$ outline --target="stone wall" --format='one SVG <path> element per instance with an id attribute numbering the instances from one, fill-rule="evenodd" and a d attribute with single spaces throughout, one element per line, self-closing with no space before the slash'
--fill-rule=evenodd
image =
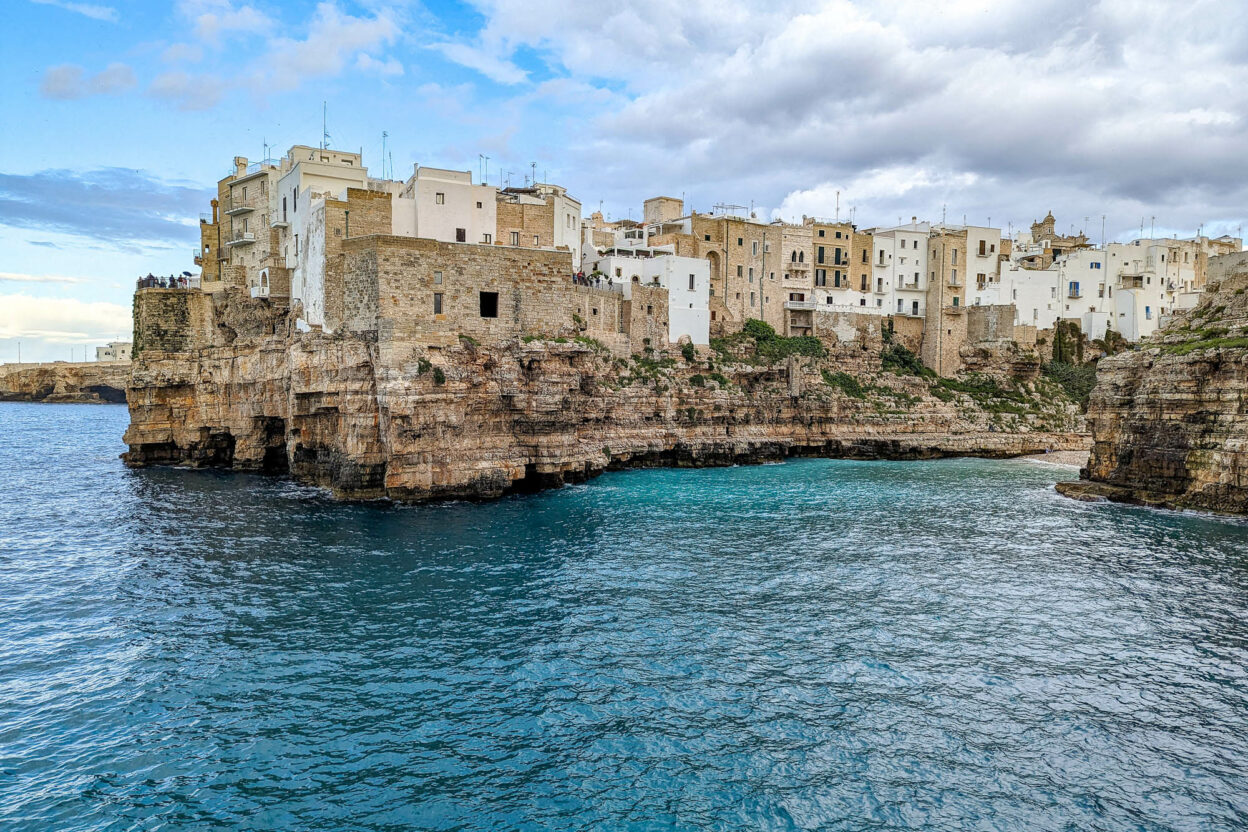
<path id="1" fill-rule="evenodd" d="M 211 296 L 195 290 L 147 288 L 136 291 L 134 298 L 134 320 L 133 353 L 136 357 L 145 350 L 156 350 L 170 352 L 185 352 L 209 345 L 212 341 L 214 326 Z"/>
<path id="2" fill-rule="evenodd" d="M 499 199 L 496 204 L 497 210 L 495 244 L 501 246 L 512 246 L 511 235 L 513 231 L 519 234 L 518 245 L 525 248 L 554 246 L 554 218 L 553 199 L 548 198 L 540 204 L 531 204 L 521 201 L 511 201 L 507 199 Z"/>

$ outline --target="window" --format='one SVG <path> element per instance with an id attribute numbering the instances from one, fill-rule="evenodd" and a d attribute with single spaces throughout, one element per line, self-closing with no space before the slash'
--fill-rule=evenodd
<path id="1" fill-rule="evenodd" d="M 743 277 L 743 266 L 739 264 L 736 268 L 737 277 Z"/>
<path id="2" fill-rule="evenodd" d="M 958 252 L 956 248 L 952 250 L 952 263 L 955 264 L 958 262 L 957 256 Z"/>
<path id="3" fill-rule="evenodd" d="M 825 263 L 825 249 L 822 245 L 817 248 L 817 255 L 816 262 L 820 264 Z"/>
<path id="4" fill-rule="evenodd" d="M 248 190 L 245 185 L 242 189 L 241 199 L 245 202 L 248 194 Z"/>
<path id="5" fill-rule="evenodd" d="M 956 267 L 951 270 L 951 285 L 957 285 L 958 277 Z"/>
<path id="6" fill-rule="evenodd" d="M 483 204 L 480 200 L 476 202 L 476 207 L 477 209 L 481 209 L 483 208 Z"/>
<path id="7" fill-rule="evenodd" d="M 826 269 L 815 269 L 815 286 L 824 287 L 827 285 L 827 274 Z"/>
<path id="8" fill-rule="evenodd" d="M 498 318 L 498 298 L 499 296 L 497 292 L 487 292 L 483 291 L 479 293 L 479 305 L 480 317 L 485 318 Z"/>
<path id="9" fill-rule="evenodd" d="M 739 247 L 743 246 L 743 238 L 739 237 L 737 239 L 737 243 Z"/>
<path id="10" fill-rule="evenodd" d="M 917 317 L 919 313 L 919 301 L 914 301 L 912 305 L 912 314 Z"/>
<path id="11" fill-rule="evenodd" d="M 519 236 L 519 232 L 514 231 L 510 233 L 510 244 L 513 246 L 520 246 Z"/>
<path id="12" fill-rule="evenodd" d="M 868 280 L 867 275 L 863 274 L 861 277 L 860 287 L 860 291 L 864 292 L 868 291 Z"/>
<path id="13" fill-rule="evenodd" d="M 818 232 L 818 236 L 821 238 L 825 237 L 825 230 L 821 229 Z M 839 231 L 837 235 L 839 238 Z"/>
<path id="14" fill-rule="evenodd" d="M 695 275 L 690 273 L 688 283 L 688 291 L 692 292 L 695 291 Z"/>
<path id="15" fill-rule="evenodd" d="M 1145 316 L 1146 320 L 1152 320 L 1151 308 L 1150 306 L 1145 306 Z"/>
<path id="16" fill-rule="evenodd" d="M 466 242 L 466 229 L 462 228 L 456 228 L 456 242 Z"/>
<path id="17" fill-rule="evenodd" d="M 869 263 L 869 258 L 868 251 L 865 249 L 863 249 L 862 254 L 862 263 Z"/>
<path id="18" fill-rule="evenodd" d="M 954 295 L 952 300 L 953 300 L 952 306 L 956 308 L 957 307 L 959 306 L 959 296 L 955 295 Z"/>
<path id="19" fill-rule="evenodd" d="M 615 270 L 615 276 L 618 277 L 622 277 L 622 268 L 620 267 L 616 267 Z"/>
<path id="20" fill-rule="evenodd" d="M 283 197 L 282 202 L 282 216 L 284 222 L 287 216 L 287 201 L 285 197 Z"/>
<path id="21" fill-rule="evenodd" d="M 758 241 L 752 241 L 752 255 L 757 257 L 759 250 L 759 245 Z"/>
<path id="22" fill-rule="evenodd" d="M 538 246 L 540 245 L 539 240 L 539 235 L 534 235 L 533 238 L 533 244 L 534 246 Z"/>
<path id="23" fill-rule="evenodd" d="M 753 283 L 754 275 L 754 270 L 751 266 L 748 271 L 749 282 Z"/>
<path id="24" fill-rule="evenodd" d="M 798 262 L 800 263 L 804 263 L 804 251 L 800 251 L 802 252 L 798 252 Z"/>
<path id="25" fill-rule="evenodd" d="M 483 236 L 483 244 L 492 244 L 492 235 L 486 232 Z"/>
<path id="26" fill-rule="evenodd" d="M 435 204 L 441 205 L 445 203 L 445 194 L 441 192 L 437 192 L 435 195 Z"/>
<path id="27" fill-rule="evenodd" d="M 706 241 L 710 241 L 711 239 L 710 235 L 708 234 L 704 234 L 704 240 Z"/>
<path id="28" fill-rule="evenodd" d="M 435 285 L 441 285 L 443 282 L 443 271 L 435 271 L 433 275 L 433 281 Z"/>
<path id="29" fill-rule="evenodd" d="M 834 303 L 833 298 L 831 295 L 827 295 L 826 298 L 826 303 L 830 305 Z"/>
<path id="30" fill-rule="evenodd" d="M 297 233 L 294 237 L 294 244 L 295 256 L 297 257 L 299 253 L 299 236 Z"/>
<path id="31" fill-rule="evenodd" d="M 987 241 L 982 239 L 978 241 L 978 252 L 979 256 L 986 256 L 986 251 Z"/>
<path id="32" fill-rule="evenodd" d="M 750 292 L 750 297 L 749 302 L 750 306 L 753 306 L 755 302 L 755 294 L 754 292 Z"/>
<path id="33" fill-rule="evenodd" d="M 838 231 L 837 231 L 835 235 L 836 239 L 842 239 L 842 232 Z"/>
<path id="34" fill-rule="evenodd" d="M 297 190 L 292 190 L 291 199 L 292 197 L 292 211 L 297 212 Z"/>
<path id="35" fill-rule="evenodd" d="M 866 306 L 866 299 L 864 298 L 860 298 L 860 306 Z"/>
<path id="36" fill-rule="evenodd" d="M 439 292 L 433 293 L 433 312 L 435 315 L 439 315 L 443 314 L 443 293 Z"/>
<path id="37" fill-rule="evenodd" d="M 1100 262 L 1091 262 L 1088 266 L 1092 269 L 1101 269 L 1102 265 Z"/>

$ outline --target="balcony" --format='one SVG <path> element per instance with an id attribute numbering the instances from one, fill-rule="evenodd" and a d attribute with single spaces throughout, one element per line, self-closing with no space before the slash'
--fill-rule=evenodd
<path id="1" fill-rule="evenodd" d="M 229 246 L 254 244 L 256 240 L 255 233 L 248 231 L 236 231 L 227 243 Z"/>
<path id="2" fill-rule="evenodd" d="M 211 224 L 213 220 L 213 215 L 210 213 L 199 213 L 199 219 L 200 223 L 207 224 Z"/>
<path id="3" fill-rule="evenodd" d="M 898 284 L 897 289 L 903 291 L 925 291 L 918 282 L 912 281 L 904 282 Z"/>
<path id="4" fill-rule="evenodd" d="M 965 308 L 963 305 L 948 305 L 943 308 L 943 312 L 947 314 L 962 314 Z"/>
<path id="5" fill-rule="evenodd" d="M 1066 297 L 1069 299 L 1080 299 L 1083 297 L 1082 293 L 1078 290 L 1071 290 Z"/>
<path id="6" fill-rule="evenodd" d="M 1141 274 L 1122 274 L 1119 284 L 1121 289 L 1140 289 L 1144 287 L 1144 276 Z"/>
<path id="7" fill-rule="evenodd" d="M 198 248 L 193 250 L 193 260 L 196 265 L 202 265 L 204 257 L 203 256 L 203 252 Z"/>
<path id="8" fill-rule="evenodd" d="M 783 303 L 786 310 L 805 311 L 812 311 L 820 307 L 817 302 L 812 300 L 802 301 L 787 300 Z"/>
<path id="9" fill-rule="evenodd" d="M 286 217 L 282 216 L 273 219 L 270 224 L 273 228 L 285 228 L 289 227 L 289 223 Z"/>
<path id="10" fill-rule="evenodd" d="M 255 207 L 244 202 L 236 202 L 232 200 L 225 202 L 224 211 L 225 215 L 233 216 L 254 211 Z"/>

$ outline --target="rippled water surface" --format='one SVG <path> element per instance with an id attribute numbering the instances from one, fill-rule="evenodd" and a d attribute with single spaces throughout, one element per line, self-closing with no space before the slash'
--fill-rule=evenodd
<path id="1" fill-rule="evenodd" d="M 1050 487 L 1069 470 L 1023 462 L 864 463 L 809 460 L 774 466 L 607 474 L 587 485 L 489 503 L 424 506 L 340 505 L 284 481 L 192 471 L 127 472 L 118 461 L 125 408 L 0 404 L 0 828 L 7 830 L 791 829 L 1224 830 L 1248 827 L 1248 526 L 1240 522 L 1064 501 Z"/>

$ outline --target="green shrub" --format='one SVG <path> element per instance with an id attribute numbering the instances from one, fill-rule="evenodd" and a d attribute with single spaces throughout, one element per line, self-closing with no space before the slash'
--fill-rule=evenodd
<path id="1" fill-rule="evenodd" d="M 694 387 L 704 387 L 706 379 L 702 374 L 695 374 L 689 378 L 690 385 Z"/>
<path id="2" fill-rule="evenodd" d="M 435 367 L 433 370 L 433 380 L 435 384 L 440 385 L 444 384 L 446 380 L 445 372 L 439 367 Z"/>
<path id="3" fill-rule="evenodd" d="M 692 343 L 686 343 L 681 346 L 681 352 L 683 357 L 686 362 L 693 362 L 696 358 L 696 349 Z"/>
<path id="4" fill-rule="evenodd" d="M 844 372 L 833 373 L 823 368 L 822 373 L 824 383 L 839 390 L 851 398 L 862 399 L 866 398 L 866 390 L 856 378 Z"/>
<path id="5" fill-rule="evenodd" d="M 912 375 L 927 378 L 934 378 L 936 373 L 923 365 L 917 355 L 900 343 L 892 343 L 881 352 L 882 369 L 901 375 Z"/>
<path id="6" fill-rule="evenodd" d="M 432 368 L 431 362 L 427 358 L 421 357 L 418 361 L 418 375 L 422 375 L 427 372 Z"/>
<path id="7" fill-rule="evenodd" d="M 708 375 L 708 379 L 715 381 L 722 389 L 731 386 L 729 380 L 720 373 L 716 372 Z"/>

